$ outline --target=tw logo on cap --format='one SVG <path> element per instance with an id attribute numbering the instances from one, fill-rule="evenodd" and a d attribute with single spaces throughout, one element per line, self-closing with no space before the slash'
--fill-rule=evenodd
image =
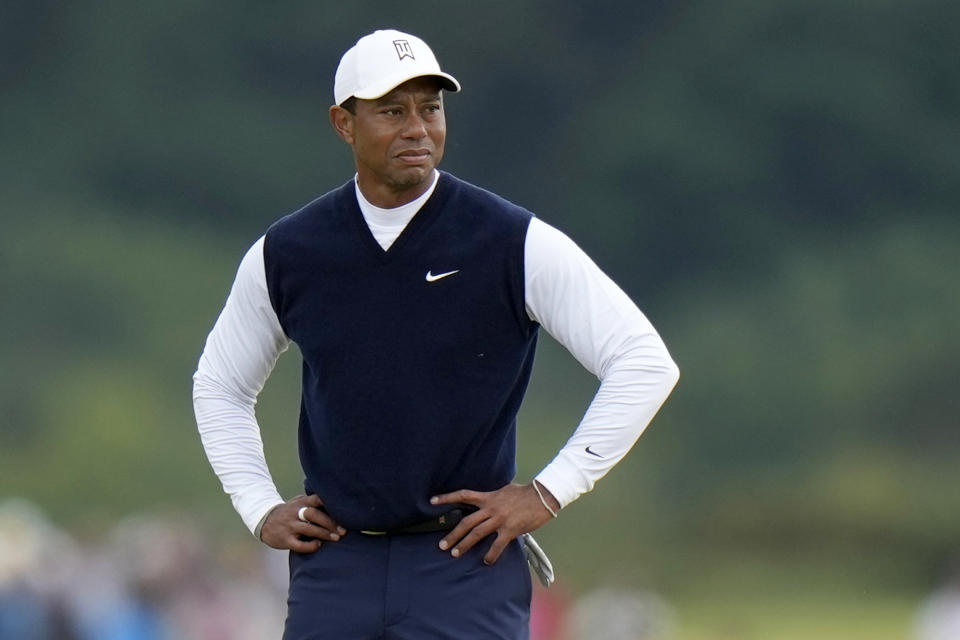
<path id="1" fill-rule="evenodd" d="M 408 57 L 411 59 L 415 60 L 415 57 L 412 51 L 412 49 L 408 40 L 394 40 L 393 44 L 400 61 Z"/>

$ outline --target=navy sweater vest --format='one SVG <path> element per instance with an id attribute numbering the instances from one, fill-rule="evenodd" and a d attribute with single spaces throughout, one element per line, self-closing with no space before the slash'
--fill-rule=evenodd
<path id="1" fill-rule="evenodd" d="M 299 346 L 303 359 L 299 449 L 307 491 L 319 494 L 333 517 L 346 528 L 384 530 L 424 520 L 446 509 L 429 505 L 430 496 L 462 488 L 489 491 L 509 483 L 515 474 L 516 416 L 529 380 L 538 329 L 525 313 L 524 242 L 532 213 L 443 172 L 433 194 L 386 253 L 374 239 L 358 207 L 353 180 L 272 225 L 265 236 L 264 255 L 269 297 L 285 333 Z"/>

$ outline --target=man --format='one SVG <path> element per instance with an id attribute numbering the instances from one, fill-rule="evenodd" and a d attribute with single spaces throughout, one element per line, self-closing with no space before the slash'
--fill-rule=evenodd
<path id="1" fill-rule="evenodd" d="M 352 148 L 357 177 L 272 225 L 245 255 L 225 307 L 209 337 L 194 378 L 194 404 L 207 457 L 248 528 L 267 545 L 292 551 L 286 639 L 527 638 L 531 581 L 518 537 L 539 528 L 580 495 L 626 454 L 673 388 L 679 374 L 657 332 L 621 290 L 568 238 L 520 207 L 438 170 L 446 139 L 443 91 L 460 91 L 458 80 L 441 70 L 431 50 L 420 38 L 395 31 L 378 31 L 362 38 L 344 55 L 337 70 L 330 119 L 335 132 Z M 526 388 L 540 324 L 602 381 L 597 395 L 567 444 L 530 484 L 514 484 L 516 416 Z M 279 356 L 293 340 L 304 356 L 299 445 L 307 495 L 283 501 L 268 472 L 254 411 L 255 400 Z"/>

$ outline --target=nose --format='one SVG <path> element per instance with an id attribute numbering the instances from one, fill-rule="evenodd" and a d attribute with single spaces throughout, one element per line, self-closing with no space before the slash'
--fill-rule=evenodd
<path id="1" fill-rule="evenodd" d="M 424 121 L 420 114 L 415 111 L 411 111 L 408 116 L 404 124 L 403 137 L 409 139 L 421 139 L 426 137 L 427 133 Z"/>

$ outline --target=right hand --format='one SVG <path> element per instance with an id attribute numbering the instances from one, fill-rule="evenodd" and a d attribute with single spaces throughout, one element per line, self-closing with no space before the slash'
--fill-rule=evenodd
<path id="1" fill-rule="evenodd" d="M 273 509 L 267 517 L 261 529 L 261 540 L 269 546 L 277 549 L 290 550 L 303 554 L 312 553 L 319 549 L 323 541 L 337 542 L 346 532 L 325 511 L 318 509 L 324 504 L 318 495 L 300 495 Z M 305 522 L 298 518 L 298 510 L 304 506 L 309 507 L 304 511 Z"/>

